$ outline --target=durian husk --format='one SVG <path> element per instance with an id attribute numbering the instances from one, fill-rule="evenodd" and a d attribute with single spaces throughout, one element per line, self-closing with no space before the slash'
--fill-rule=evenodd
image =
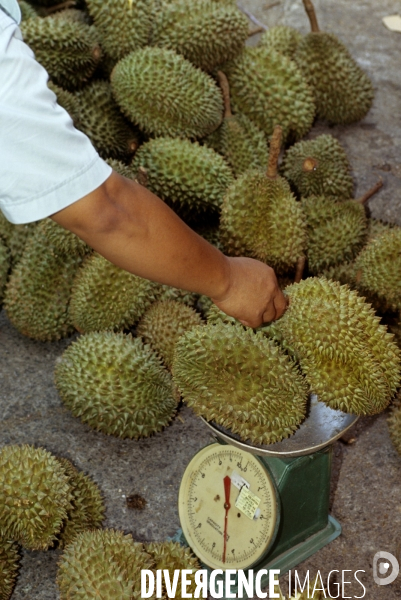
<path id="1" fill-rule="evenodd" d="M 76 536 L 72 542 L 66 547 L 60 559 L 57 580 L 61 600 L 88 600 L 89 598 L 105 600 L 141 600 L 141 570 L 153 568 L 154 563 L 150 555 L 145 552 L 142 545 L 134 542 L 132 536 L 119 531 L 110 529 L 84 532 Z"/>
<path id="2" fill-rule="evenodd" d="M 178 401 L 177 394 L 169 373 L 161 363 L 160 358 L 141 339 L 119 333 L 101 332 L 83 335 L 65 351 L 55 369 L 55 383 L 63 401 L 72 414 L 97 431 L 123 438 L 143 438 L 162 430 L 172 419 L 175 413 Z"/>
<path id="3" fill-rule="evenodd" d="M 38 341 L 55 341 L 68 336 L 73 332 L 73 327 L 69 318 L 68 308 L 74 277 L 81 264 L 81 258 L 62 254 L 55 249 L 42 234 L 40 230 L 36 229 L 34 234 L 29 238 L 22 257 L 12 272 L 7 285 L 4 300 L 4 306 L 11 322 L 20 333 Z"/>
<path id="4" fill-rule="evenodd" d="M 6 219 L 0 210 L 0 239 L 2 239 L 10 252 L 11 267 L 15 266 L 22 256 L 26 244 L 29 238 L 34 232 L 38 222 L 18 225 L 13 224 Z"/>
<path id="5" fill-rule="evenodd" d="M 95 331 L 110 330 L 115 331 L 130 327 L 136 322 L 155 299 L 157 284 L 148 280 L 132 274 L 116 266 L 96 252 L 87 257 L 74 282 L 69 309 L 70 320 L 80 333 L 87 333 Z"/>
<path id="6" fill-rule="evenodd" d="M 56 96 L 58 104 L 67 111 L 70 116 L 76 127 L 79 127 L 80 123 L 80 110 L 79 103 L 75 95 L 71 91 L 66 90 L 50 81 L 48 81 L 48 87 L 53 91 Z"/>
<path id="7" fill-rule="evenodd" d="M 205 71 L 210 72 L 216 67 L 229 60 L 233 59 L 243 48 L 247 39 L 249 26 L 247 18 L 234 6 L 219 4 L 212 0 L 197 0 L 194 4 L 193 0 L 177 0 L 173 2 L 163 2 L 160 10 L 156 15 L 152 29 L 151 43 L 156 46 L 171 49 L 182 55 L 192 63 Z"/>
<path id="8" fill-rule="evenodd" d="M 301 140 L 288 149 L 284 157 L 281 169 L 282 174 L 302 197 L 323 195 L 343 200 L 349 200 L 353 195 L 354 186 L 351 174 L 351 167 L 344 149 L 336 138 L 328 134 L 323 134 L 312 140 Z"/>
<path id="9" fill-rule="evenodd" d="M 19 554 L 17 544 L 4 538 L 0 534 L 0 600 L 9 600 L 11 597 L 15 583 L 19 566 Z"/>
<path id="10" fill-rule="evenodd" d="M 221 94 L 214 80 L 183 57 L 171 50 L 152 47 L 148 47 L 132 53 L 122 59 L 115 67 L 111 75 L 111 82 L 114 96 L 122 111 L 131 122 L 137 125 L 148 135 L 195 138 L 204 137 L 216 129 L 222 121 L 223 105 Z"/>
<path id="11" fill-rule="evenodd" d="M 38 232 L 46 238 L 51 246 L 55 248 L 55 250 L 61 254 L 79 257 L 84 257 L 92 251 L 90 247 L 74 233 L 62 227 L 50 218 L 47 218 L 42 220 L 38 226 Z"/>
<path id="12" fill-rule="evenodd" d="M 145 551 L 152 557 L 155 564 L 154 570 L 168 570 L 171 582 L 173 581 L 174 571 L 178 570 L 180 571 L 175 598 L 178 600 L 182 600 L 181 589 L 181 574 L 182 570 L 191 570 L 193 574 L 187 575 L 187 579 L 191 582 L 187 588 L 187 594 L 193 595 L 196 589 L 195 574 L 201 567 L 199 560 L 195 557 L 190 548 L 184 547 L 176 542 L 154 542 L 145 544 Z M 165 586 L 162 591 L 164 597 L 167 597 L 167 592 Z"/>
<path id="13" fill-rule="evenodd" d="M 171 369 L 174 355 L 175 345 L 181 335 L 193 327 L 198 326 L 202 324 L 202 320 L 199 314 L 195 312 L 192 308 L 174 300 L 166 300 L 153 303 L 143 316 L 137 326 L 137 335 L 143 338 L 143 340 L 153 348 L 162 359 L 166 366 Z"/>
<path id="14" fill-rule="evenodd" d="M 303 38 L 302 34 L 295 29 L 291 27 L 283 25 L 278 25 L 269 28 L 268 30 L 263 33 L 259 41 L 259 46 L 264 46 L 286 56 L 291 59 L 293 58 L 299 43 Z"/>
<path id="15" fill-rule="evenodd" d="M 32 550 L 46 550 L 54 543 L 71 507 L 71 490 L 66 473 L 56 458 L 44 449 L 26 445 L 16 446 L 4 446 L 0 452 L 0 534 L 10 540 L 15 540 L 25 548 Z"/>
<path id="16" fill-rule="evenodd" d="M 360 415 L 377 414 L 386 408 L 400 383 L 401 371 L 401 354 L 393 339 L 372 308 L 365 300 L 347 286 L 321 278 L 310 278 L 286 288 L 285 293 L 289 299 L 289 306 L 282 318 L 263 330 L 282 344 L 299 363 L 312 392 L 316 393 L 319 399 L 332 408 Z"/>
<path id="17" fill-rule="evenodd" d="M 88 530 L 100 529 L 105 513 L 105 506 L 99 489 L 90 477 L 79 471 L 74 466 L 67 458 L 56 458 L 63 468 L 68 478 L 72 496 L 71 503 L 71 507 L 68 512 L 67 519 L 59 536 L 59 547 L 62 548 L 69 544 L 78 534 Z"/>
<path id="18" fill-rule="evenodd" d="M 244 441 L 248 440 L 257 444 L 271 444 L 290 436 L 296 429 L 305 416 L 308 391 L 307 386 L 294 363 L 272 342 L 264 337 L 262 333 L 256 333 L 239 325 L 218 322 L 194 328 L 182 335 L 177 342 L 173 366 L 173 378 L 184 400 L 198 415 L 232 430 Z"/>

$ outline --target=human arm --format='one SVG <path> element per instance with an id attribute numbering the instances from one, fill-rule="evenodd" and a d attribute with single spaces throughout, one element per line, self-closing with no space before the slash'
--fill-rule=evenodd
<path id="1" fill-rule="evenodd" d="M 52 215 L 54 221 L 72 231 L 111 262 L 122 268 L 145 278 L 209 296 L 226 313 L 237 318 L 245 324 L 254 327 L 280 317 L 285 310 L 286 301 L 278 286 L 273 270 L 261 262 L 248 258 L 233 258 L 227 257 L 184 224 L 168 206 L 150 191 L 137 183 L 114 173 L 99 187 L 78 201 Z"/>

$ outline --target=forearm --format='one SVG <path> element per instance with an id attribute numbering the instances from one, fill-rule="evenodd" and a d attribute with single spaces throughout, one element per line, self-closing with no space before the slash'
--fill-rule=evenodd
<path id="1" fill-rule="evenodd" d="M 132 181 L 113 174 L 103 186 L 80 201 L 54 215 L 53 219 L 61 225 L 73 231 L 107 259 L 121 268 L 149 279 L 213 297 L 223 298 L 230 284 L 230 269 L 229 262 L 223 254 L 186 226 L 168 206 L 149 191 Z"/>

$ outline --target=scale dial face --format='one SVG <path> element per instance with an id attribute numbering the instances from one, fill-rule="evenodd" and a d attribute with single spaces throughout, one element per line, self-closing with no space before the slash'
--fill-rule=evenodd
<path id="1" fill-rule="evenodd" d="M 184 474 L 179 491 L 179 513 L 182 529 L 188 544 L 203 563 L 213 569 L 246 569 L 258 562 L 266 553 L 274 539 L 278 517 L 277 498 L 275 486 L 268 471 L 258 458 L 242 450 L 229 445 L 223 445 L 216 443 L 204 448 L 191 460 Z"/>

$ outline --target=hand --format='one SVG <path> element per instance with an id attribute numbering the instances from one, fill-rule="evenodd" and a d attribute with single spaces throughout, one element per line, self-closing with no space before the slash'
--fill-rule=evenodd
<path id="1" fill-rule="evenodd" d="M 266 322 L 278 319 L 284 314 L 287 306 L 287 301 L 280 289 L 273 269 L 262 262 L 249 258 L 238 258 L 226 257 L 229 268 L 229 284 L 223 296 L 211 298 L 213 302 L 225 313 L 239 320 L 243 325 L 255 328 Z"/>

